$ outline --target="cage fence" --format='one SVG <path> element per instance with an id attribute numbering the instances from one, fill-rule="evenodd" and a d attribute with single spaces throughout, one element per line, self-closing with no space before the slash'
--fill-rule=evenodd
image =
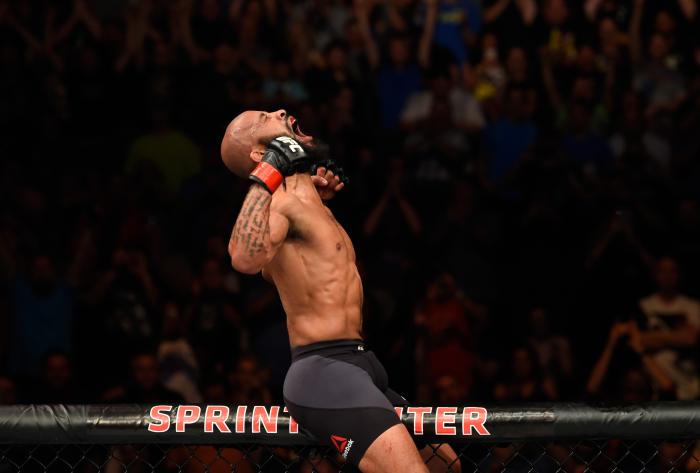
<path id="1" fill-rule="evenodd" d="M 345 464 L 340 454 L 329 447 L 282 447 L 249 445 L 6 445 L 1 448 L 0 472 L 73 472 L 80 473 L 103 472 L 157 472 L 210 473 L 239 472 L 243 473 L 276 472 L 357 472 L 356 468 Z M 700 462 L 695 441 L 658 441 L 591 440 L 567 442 L 516 442 L 494 445 L 479 443 L 451 445 L 458 455 L 456 460 L 446 460 L 436 453 L 427 453 L 425 460 L 431 471 L 452 472 L 677 472 L 700 472 Z M 426 447 L 432 451 L 438 445 Z"/>
<path id="2" fill-rule="evenodd" d="M 279 409 L 259 406 L 258 413 L 266 412 L 269 416 L 256 419 L 253 407 L 228 407 L 223 423 L 218 425 L 206 416 L 207 407 L 181 406 L 167 406 L 168 422 L 157 421 L 152 406 L 0 406 L 0 472 L 184 472 L 248 472 L 355 472 L 359 470 L 344 462 L 340 452 L 310 436 Z M 680 472 L 700 472 L 700 403 L 659 403 L 640 406 L 596 407 L 581 405 L 543 405 L 482 408 L 486 414 L 482 430 L 458 428 L 476 419 L 461 408 L 447 408 L 456 415 L 440 418 L 438 408 L 424 408 L 420 417 L 410 411 L 401 413 L 405 423 L 424 447 L 421 453 L 431 472 Z M 451 446 L 456 456 L 445 455 L 445 445 Z M 457 427 L 439 435 L 441 428 Z"/>

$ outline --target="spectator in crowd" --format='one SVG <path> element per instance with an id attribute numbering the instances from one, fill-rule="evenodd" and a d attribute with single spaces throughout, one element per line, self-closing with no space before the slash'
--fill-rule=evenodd
<path id="1" fill-rule="evenodd" d="M 451 0 L 438 2 L 438 8 L 434 34 L 434 40 L 435 44 L 443 47 L 450 51 L 458 65 L 466 65 L 470 46 L 474 45 L 482 24 L 482 14 L 478 3 L 472 0 Z"/>
<path id="2" fill-rule="evenodd" d="M 157 331 L 156 311 L 158 298 L 158 291 L 143 252 L 120 248 L 113 252 L 111 265 L 95 282 L 88 295 L 88 302 L 99 315 L 99 325 L 100 350 L 99 355 L 104 363 L 103 367 L 107 373 L 123 373 L 122 351 L 124 346 L 144 348 L 152 339 Z"/>
<path id="3" fill-rule="evenodd" d="M 502 63 L 501 54 L 499 50 L 499 41 L 497 35 L 492 33 L 487 33 L 482 37 L 481 52 L 481 58 L 477 65 L 466 74 L 466 83 L 469 88 L 473 89 L 477 98 L 482 101 L 501 95 L 507 82 L 507 77 L 505 68 Z"/>
<path id="4" fill-rule="evenodd" d="M 370 212 L 364 223 L 363 230 L 366 238 L 370 238 L 378 234 L 386 240 L 390 240 L 395 232 L 399 231 L 406 235 L 411 235 L 414 241 L 419 237 L 422 231 L 422 225 L 418 214 L 404 192 L 404 163 L 398 158 L 391 158 L 390 163 L 390 169 L 385 191 Z M 394 220 L 391 224 L 389 219 Z"/>
<path id="5" fill-rule="evenodd" d="M 644 317 L 644 329 L 641 334 L 641 342 L 645 350 L 652 352 L 655 361 L 673 382 L 679 399 L 694 399 L 700 395 L 700 380 L 694 354 L 697 349 L 698 337 L 700 333 L 700 302 L 681 293 L 679 289 L 680 281 L 680 272 L 677 261 L 670 257 L 663 257 L 656 262 L 655 278 L 658 291 L 640 301 L 640 307 Z"/>
<path id="6" fill-rule="evenodd" d="M 590 273 L 594 285 L 600 287 L 598 293 L 612 296 L 608 299 L 602 298 L 597 306 L 598 310 L 606 312 L 609 318 L 617 316 L 617 311 L 622 310 L 630 304 L 624 302 L 635 296 L 630 289 L 639 286 L 641 280 L 645 280 L 642 275 L 653 267 L 653 256 L 645 245 L 635 224 L 635 215 L 622 207 L 615 210 L 607 221 L 603 221 L 600 232 L 593 244 L 586 258 L 585 264 Z M 624 283 L 616 286 L 612 282 L 624 280 Z"/>
<path id="7" fill-rule="evenodd" d="M 419 304 L 415 317 L 415 323 L 420 329 L 420 334 L 416 348 L 416 360 L 420 380 L 426 383 L 426 387 L 436 385 L 441 378 L 451 377 L 460 381 L 467 391 L 474 382 L 474 374 L 476 358 L 467 345 L 469 334 L 469 322 L 467 316 L 467 307 L 469 303 L 458 290 L 454 279 L 450 274 L 442 273 L 429 286 L 423 302 Z"/>
<path id="8" fill-rule="evenodd" d="M 225 285 L 225 277 L 220 259 L 211 258 L 204 261 L 199 278 L 195 281 L 193 298 L 187 310 L 184 324 L 193 348 L 203 367 L 210 367 L 231 357 L 249 348 L 250 336 L 234 303 L 234 298 Z"/>
<path id="9" fill-rule="evenodd" d="M 644 129 L 644 119 L 642 107 L 642 100 L 639 95 L 633 92 L 626 92 L 622 99 L 622 111 L 620 115 L 620 123 L 616 132 L 610 137 L 609 146 L 614 156 L 619 159 L 634 155 L 637 150 L 642 151 L 650 160 L 649 165 L 661 170 L 668 169 L 671 163 L 671 145 L 666 136 L 653 128 Z"/>
<path id="10" fill-rule="evenodd" d="M 586 389 L 587 395 L 596 398 L 614 399 L 618 398 L 630 403 L 646 401 L 660 398 L 673 399 L 675 387 L 674 382 L 652 356 L 645 352 L 641 333 L 635 322 L 616 322 L 610 330 L 607 342 L 589 377 Z M 624 365 L 622 377 L 617 380 L 618 384 L 610 389 L 605 381 L 616 354 L 620 356 L 619 348 L 625 341 L 627 345 L 626 359 L 615 361 Z M 618 367 L 617 372 L 622 369 Z"/>
<path id="11" fill-rule="evenodd" d="M 322 102 L 327 101 L 338 94 L 342 89 L 347 88 L 351 90 L 355 90 L 359 79 L 350 68 L 348 53 L 348 47 L 342 40 L 337 40 L 332 42 L 325 47 L 321 63 L 310 71 L 308 80 L 312 83 L 313 99 Z"/>
<path id="12" fill-rule="evenodd" d="M 558 388 L 553 378 L 545 374 L 540 370 L 537 355 L 528 347 L 516 347 L 511 352 L 509 362 L 504 364 L 505 368 L 499 380 L 493 388 L 493 398 L 498 401 L 516 401 L 523 402 L 551 401 L 559 399 Z"/>
<path id="13" fill-rule="evenodd" d="M 221 377 L 214 378 L 202 381 L 202 395 L 205 403 L 216 404 L 220 405 L 228 403 L 228 389 L 226 381 Z"/>
<path id="14" fill-rule="evenodd" d="M 404 129 L 409 130 L 427 126 L 435 116 L 432 112 L 439 103 L 446 102 L 449 109 L 449 115 L 455 127 L 468 133 L 474 133 L 480 131 L 485 126 L 485 121 L 477 101 L 468 91 L 452 85 L 450 79 L 445 76 L 436 76 L 430 80 L 430 89 L 414 93 L 409 98 L 401 115 L 400 124 Z M 439 120 L 444 124 L 448 120 Z"/>
<path id="15" fill-rule="evenodd" d="M 650 38 L 647 51 L 644 51 L 644 44 L 641 37 L 641 31 L 645 5 L 644 1 L 640 0 L 635 2 L 634 12 L 631 21 L 631 58 L 637 69 L 633 83 L 634 88 L 645 96 L 648 105 L 645 111 L 645 116 L 652 118 L 659 114 L 673 113 L 678 108 L 685 98 L 686 92 L 683 78 L 677 69 L 678 65 L 671 55 L 673 46 L 671 42 L 673 37 L 671 33 L 673 21 L 666 12 L 659 12 L 655 23 L 656 29 Z"/>
<path id="16" fill-rule="evenodd" d="M 358 19 L 358 24 L 365 44 L 368 60 L 372 68 L 378 70 L 377 77 L 377 89 L 380 103 L 381 125 L 390 131 L 398 126 L 401 113 L 410 95 L 419 89 L 421 81 L 420 69 L 428 66 L 430 58 L 430 50 L 437 13 L 437 0 L 429 0 L 428 5 L 426 19 L 423 33 L 417 46 L 418 56 L 413 56 L 412 51 L 411 37 L 405 32 L 396 32 L 388 40 L 387 52 L 381 52 L 373 36 L 369 19 L 370 13 L 366 0 L 355 0 L 355 12 Z"/>
<path id="17" fill-rule="evenodd" d="M 201 152 L 195 143 L 180 131 L 172 129 L 169 116 L 170 112 L 164 109 L 152 109 L 153 131 L 138 138 L 131 144 L 126 163 L 128 172 L 141 174 L 142 178 L 151 181 L 151 187 L 153 181 L 162 183 L 163 190 L 172 193 L 178 192 L 185 181 L 198 173 L 201 165 Z"/>
<path id="18" fill-rule="evenodd" d="M 548 312 L 540 307 L 533 308 L 529 315 L 529 343 L 535 352 L 542 372 L 547 374 L 558 380 L 563 381 L 569 380 L 574 375 L 574 364 L 570 342 L 568 338 L 553 332 L 550 323 Z"/>
<path id="19" fill-rule="evenodd" d="M 272 394 L 267 386 L 269 375 L 254 356 L 250 355 L 244 355 L 237 360 L 233 369 L 228 375 L 229 386 L 231 391 L 230 403 L 234 404 L 253 404 L 264 405 L 269 404 L 272 400 Z"/>
<path id="20" fill-rule="evenodd" d="M 484 19 L 487 25 L 487 30 L 491 30 L 510 44 L 502 45 L 508 48 L 512 45 L 524 45 L 532 46 L 532 35 L 538 12 L 537 2 L 533 0 L 488 0 L 483 2 L 484 12 Z"/>
<path id="21" fill-rule="evenodd" d="M 194 351 L 187 339 L 183 334 L 180 307 L 175 302 L 169 302 L 164 305 L 162 339 L 157 349 L 158 360 L 162 370 L 163 386 L 179 394 L 187 403 L 198 403 L 202 401 L 202 396 L 199 391 L 198 382 L 200 367 Z"/>
<path id="22" fill-rule="evenodd" d="M 507 54 L 505 64 L 505 75 L 508 84 L 521 87 L 533 91 L 530 99 L 534 102 L 536 99 L 531 68 L 531 61 L 526 50 L 521 47 L 512 47 Z"/>
<path id="23" fill-rule="evenodd" d="M 515 168 L 525 153 L 535 142 L 537 135 L 537 126 L 534 121 L 534 112 L 530 98 L 530 90 L 512 87 L 505 92 L 505 97 L 498 105 L 495 116 L 486 127 L 484 134 L 484 146 L 486 154 L 487 170 L 486 177 L 490 183 L 501 184 Z"/>
<path id="24" fill-rule="evenodd" d="M 37 255 L 33 259 L 27 275 L 15 275 L 14 263 L 7 254 L 6 269 L 13 279 L 12 288 L 12 305 L 14 317 L 11 322 L 12 334 L 10 341 L 9 362 L 11 373 L 21 377 L 35 377 L 41 372 L 41 361 L 50 352 L 54 350 L 71 351 L 72 324 L 74 317 L 74 293 L 70 280 L 64 279 L 59 275 L 53 259 L 47 255 Z"/>
<path id="25" fill-rule="evenodd" d="M 34 403 L 59 404 L 76 404 L 84 401 L 77 385 L 73 370 L 72 364 L 68 356 L 62 352 L 54 351 L 46 355 L 43 360 L 40 378 L 37 381 L 27 384 L 28 392 L 22 396 Z"/>
<path id="26" fill-rule="evenodd" d="M 576 60 L 578 51 L 577 52 L 576 29 L 572 19 L 569 4 L 564 0 L 545 0 L 542 5 L 542 9 L 541 22 L 538 26 L 539 38 L 539 44 L 546 54 L 553 58 L 555 63 L 564 67 L 568 66 Z"/>
<path id="27" fill-rule="evenodd" d="M 265 81 L 263 88 L 263 95 L 266 102 L 273 108 L 275 104 L 284 103 L 292 105 L 300 103 L 307 99 L 308 94 L 302 83 L 291 75 L 291 69 L 289 64 L 284 59 L 276 62 L 270 76 Z"/>
<path id="28" fill-rule="evenodd" d="M 128 382 L 107 391 L 102 396 L 104 401 L 119 403 L 168 403 L 177 404 L 183 402 L 183 398 L 177 393 L 165 387 L 161 379 L 161 370 L 156 353 L 144 352 L 133 355 L 130 359 L 130 374 Z"/>
<path id="29" fill-rule="evenodd" d="M 441 377 L 434 382 L 432 399 L 439 405 L 458 405 L 463 402 L 464 398 L 469 400 L 470 396 L 464 381 L 452 376 L 447 375 Z"/>

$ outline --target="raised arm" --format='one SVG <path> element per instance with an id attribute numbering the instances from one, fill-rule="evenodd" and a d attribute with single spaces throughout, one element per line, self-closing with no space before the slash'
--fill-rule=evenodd
<path id="1" fill-rule="evenodd" d="M 180 0 L 171 2 L 170 11 L 170 27 L 172 34 L 172 42 L 181 45 L 184 50 L 187 54 L 191 63 L 197 63 L 206 56 L 205 52 L 198 47 L 193 35 L 191 25 L 191 20 L 193 5 L 192 0 Z"/>
<path id="2" fill-rule="evenodd" d="M 677 0 L 681 11 L 688 21 L 693 21 L 696 17 L 698 9 L 697 4 L 697 0 Z"/>
<path id="3" fill-rule="evenodd" d="M 602 0 L 586 0 L 583 7 L 584 12 L 587 19 L 592 22 L 596 20 L 598 12 L 600 7 L 603 2 Z"/>
<path id="4" fill-rule="evenodd" d="M 41 41 L 24 26 L 12 13 L 8 6 L 0 6 L 0 9 L 4 8 L 4 11 L 0 12 L 4 15 L 4 21 L 10 29 L 14 29 L 30 49 L 31 49 L 35 52 L 42 52 L 43 48 Z M 0 18 L 1 21 L 3 18 Z"/>
<path id="5" fill-rule="evenodd" d="M 641 29 L 644 7 L 644 0 L 635 0 L 634 6 L 629 28 L 631 61 L 636 65 L 642 62 L 644 58 L 643 46 L 641 36 Z"/>
<path id="6" fill-rule="evenodd" d="M 486 22 L 492 22 L 499 18 L 510 4 L 510 0 L 499 0 L 485 10 L 484 14 L 484 18 Z"/>
<path id="7" fill-rule="evenodd" d="M 83 23 L 89 31 L 94 37 L 99 39 L 102 34 L 102 26 L 99 19 L 94 13 L 92 9 L 82 0 L 77 0 L 79 7 L 79 13 Z"/>
<path id="8" fill-rule="evenodd" d="M 525 25 L 532 25 L 536 19 L 537 15 L 537 3 L 533 0 L 516 0 L 515 4 L 520 13 L 520 14 Z"/>
<path id="9" fill-rule="evenodd" d="M 411 233 L 415 236 L 419 236 L 422 231 L 422 225 L 419 217 L 417 213 L 408 201 L 403 195 L 400 188 L 400 178 L 398 173 L 392 173 L 389 178 L 387 189 L 368 216 L 364 223 L 363 230 L 365 236 L 368 237 L 372 236 L 381 222 L 383 217 L 386 212 L 390 200 L 394 198 L 401 214 Z"/>
<path id="10" fill-rule="evenodd" d="M 555 113 L 561 113 L 563 106 L 563 102 L 559 93 L 556 82 L 552 66 L 552 60 L 550 52 L 546 47 L 542 47 L 540 50 L 542 83 L 546 92 L 550 106 Z"/>
<path id="11" fill-rule="evenodd" d="M 661 390 L 666 393 L 675 393 L 675 383 L 657 363 L 653 357 L 647 352 L 642 339 L 642 335 L 636 323 L 631 323 L 630 328 L 628 344 L 633 351 L 638 354 L 645 370 L 658 385 Z"/>
<path id="12" fill-rule="evenodd" d="M 388 189 L 381 197 L 368 216 L 363 225 L 363 232 L 365 237 L 370 237 L 374 234 L 387 208 L 391 194 Z"/>
<path id="13" fill-rule="evenodd" d="M 607 342 L 604 349 L 596 363 L 589 377 L 586 387 L 586 392 L 590 395 L 598 395 L 600 391 L 608 371 L 608 369 L 613 357 L 616 345 L 621 337 L 629 333 L 629 324 L 617 322 L 611 328 Z"/>
<path id="14" fill-rule="evenodd" d="M 123 49 L 118 58 L 115 65 L 115 69 L 119 72 L 123 71 L 132 61 L 140 65 L 144 62 L 145 48 L 145 41 L 153 32 L 150 22 L 150 14 L 151 10 L 150 3 L 142 3 L 137 6 L 129 7 L 125 15 L 126 25 L 126 31 Z"/>
<path id="15" fill-rule="evenodd" d="M 369 19 L 369 8 L 365 0 L 354 0 L 354 10 L 367 55 L 370 66 L 374 69 L 378 68 L 380 64 L 380 58 L 379 49 L 372 35 Z"/>
<path id="16" fill-rule="evenodd" d="M 272 194 L 260 184 L 253 184 L 250 189 L 237 218 L 228 246 L 229 253 L 232 265 L 237 271 L 248 274 L 255 274 L 261 271 L 266 264 L 270 262 L 286 237 L 289 227 L 289 222 L 287 218 L 279 213 L 271 211 Z"/>
<path id="17" fill-rule="evenodd" d="M 418 51 L 418 60 L 421 67 L 426 68 L 429 66 L 430 60 L 430 53 L 438 10 L 438 0 L 426 0 L 426 4 L 427 8 L 424 28 L 420 39 Z"/>
<path id="18" fill-rule="evenodd" d="M 402 194 L 397 191 L 396 196 L 400 211 L 411 232 L 415 236 L 419 236 L 422 231 L 422 225 L 418 214 L 408 200 L 404 198 Z"/>
<path id="19" fill-rule="evenodd" d="M 251 274 L 259 273 L 266 264 L 270 262 L 283 242 L 289 229 L 289 220 L 280 212 L 271 210 L 272 197 L 278 187 L 282 184 L 285 176 L 293 175 L 297 170 L 308 169 L 310 161 L 303 149 L 294 139 L 286 136 L 279 136 L 269 143 L 260 161 L 248 177 L 255 182 L 246 197 L 236 222 L 229 242 L 228 249 L 233 267 L 240 272 Z"/>
<path id="20" fill-rule="evenodd" d="M 79 22 L 79 18 L 75 10 L 71 16 L 62 24 L 59 26 L 55 25 L 57 13 L 56 14 L 56 9 L 49 6 L 46 17 L 45 34 L 47 39 L 46 41 L 49 46 L 52 47 L 66 39 L 75 28 Z"/>
<path id="21" fill-rule="evenodd" d="M 47 28 L 47 36 L 49 45 L 54 46 L 64 41 L 75 29 L 81 22 L 93 37 L 100 38 L 102 31 L 102 27 L 100 21 L 93 13 L 86 0 L 74 0 L 73 5 L 73 12 L 66 22 L 59 26 L 54 30 L 54 22 L 56 18 L 56 10 L 50 10 L 49 18 Z"/>
<path id="22" fill-rule="evenodd" d="M 268 19 L 270 25 L 276 25 L 278 21 L 279 17 L 279 8 L 276 0 L 264 0 L 263 4 L 264 6 L 265 13 Z"/>
<path id="23" fill-rule="evenodd" d="M 240 19 L 244 4 L 244 0 L 233 0 L 230 4 L 228 13 L 231 21 L 237 24 Z"/>

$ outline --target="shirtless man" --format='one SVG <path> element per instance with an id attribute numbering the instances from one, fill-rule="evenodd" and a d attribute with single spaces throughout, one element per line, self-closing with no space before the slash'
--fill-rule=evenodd
<path id="1" fill-rule="evenodd" d="M 344 186 L 335 175 L 323 172 L 311 177 L 309 152 L 315 148 L 313 138 L 302 133 L 296 120 L 282 109 L 275 112 L 247 111 L 235 118 L 228 127 L 221 146 L 222 159 L 229 169 L 240 176 L 248 176 L 253 182 L 236 221 L 229 245 L 232 266 L 240 272 L 254 274 L 259 272 L 276 286 L 287 317 L 287 324 L 292 350 L 292 363 L 284 383 L 284 399 L 291 416 L 318 439 L 335 447 L 344 458 L 364 472 L 428 472 L 427 468 L 411 437 L 393 409 L 393 405 L 406 405 L 406 400 L 389 388 L 387 374 L 374 354 L 366 349 L 362 339 L 362 285 L 355 262 L 354 248 L 347 234 L 323 202 Z M 446 446 L 437 454 L 444 460 L 438 462 L 445 472 L 445 461 L 453 464 L 453 471 L 458 471 L 454 452 Z"/>

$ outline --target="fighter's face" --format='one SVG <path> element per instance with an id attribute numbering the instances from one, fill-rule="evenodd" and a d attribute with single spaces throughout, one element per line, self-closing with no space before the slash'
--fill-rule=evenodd
<path id="1" fill-rule="evenodd" d="M 235 173 L 243 177 L 247 176 L 255 162 L 260 160 L 265 147 L 272 139 L 281 136 L 288 136 L 293 138 L 305 147 L 310 148 L 314 147 L 313 137 L 304 134 L 301 130 L 297 119 L 288 114 L 285 110 L 281 109 L 274 112 L 256 111 L 246 111 L 235 118 L 228 127 L 222 145 L 222 158 L 228 167 Z"/>
<path id="2" fill-rule="evenodd" d="M 273 139 L 279 136 L 288 136 L 294 138 L 302 144 L 308 145 L 312 142 L 313 138 L 304 134 L 301 130 L 298 122 L 296 118 L 288 114 L 283 108 L 274 112 L 254 111 L 248 113 L 254 114 L 252 118 L 251 132 L 256 142 L 261 144 L 266 145 Z"/>

